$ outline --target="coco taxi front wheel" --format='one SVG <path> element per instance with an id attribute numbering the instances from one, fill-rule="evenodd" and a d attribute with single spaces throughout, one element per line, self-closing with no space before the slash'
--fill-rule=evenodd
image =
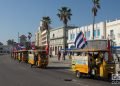
<path id="1" fill-rule="evenodd" d="M 79 78 L 81 77 L 81 73 L 78 71 L 76 71 L 76 77 Z"/>

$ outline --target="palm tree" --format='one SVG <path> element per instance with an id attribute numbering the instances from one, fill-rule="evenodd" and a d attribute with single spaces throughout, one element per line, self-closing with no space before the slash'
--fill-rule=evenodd
<path id="1" fill-rule="evenodd" d="M 68 23 L 68 20 L 71 20 L 71 16 L 73 15 L 71 14 L 71 9 L 67 7 L 61 7 L 61 9 L 58 9 L 59 13 L 57 15 L 60 18 L 61 21 L 63 21 L 63 24 L 64 24 L 64 31 L 63 32 L 64 33 L 64 50 L 66 48 L 66 31 L 65 28 L 67 28 L 67 23 Z M 65 50 L 64 51 L 65 51 Z"/>
<path id="2" fill-rule="evenodd" d="M 100 9 L 100 5 L 99 1 L 101 0 L 92 0 L 93 4 L 92 10 L 93 16 L 93 41 L 94 39 L 94 30 L 95 18 L 97 15 L 98 9 Z"/>
<path id="3" fill-rule="evenodd" d="M 63 20 L 64 27 L 67 27 L 68 20 L 71 20 L 71 15 L 72 17 L 71 11 L 72 10 L 67 7 L 61 7 L 63 8 L 57 10 L 60 12 L 56 15 L 59 17 L 62 22 Z"/>
<path id="4" fill-rule="evenodd" d="M 49 16 L 46 16 L 42 17 L 42 30 L 49 30 L 49 24 L 51 24 L 51 20 Z"/>
<path id="5" fill-rule="evenodd" d="M 47 30 L 47 38 L 48 50 L 49 50 L 49 45 L 50 39 L 49 37 L 50 33 L 50 29 L 49 31 L 50 27 L 49 29 L 49 24 L 51 24 L 51 20 L 49 16 L 45 16 L 43 17 L 42 18 L 42 30 Z M 49 51 L 47 52 L 49 53 Z"/>

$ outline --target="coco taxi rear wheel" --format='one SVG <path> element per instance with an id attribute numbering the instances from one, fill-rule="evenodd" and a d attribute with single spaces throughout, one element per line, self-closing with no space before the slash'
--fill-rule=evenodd
<path id="1" fill-rule="evenodd" d="M 76 71 L 76 77 L 79 78 L 81 77 L 81 73 L 78 71 Z"/>

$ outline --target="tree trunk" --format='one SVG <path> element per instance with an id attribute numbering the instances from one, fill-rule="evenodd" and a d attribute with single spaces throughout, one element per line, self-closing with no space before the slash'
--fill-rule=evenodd
<path id="1" fill-rule="evenodd" d="M 63 33 L 64 38 L 63 36 L 64 40 L 63 39 L 64 43 L 63 41 L 64 44 L 63 49 L 64 47 L 64 51 L 63 55 L 64 53 L 63 57 L 64 55 L 63 59 L 65 60 L 66 47 L 66 35 L 67 23 L 64 23 L 64 27 L 63 31 L 64 35 Z"/>
<path id="2" fill-rule="evenodd" d="M 93 41 L 94 39 L 94 30 L 95 20 L 95 16 L 93 16 Z"/>
<path id="3" fill-rule="evenodd" d="M 50 46 L 50 40 L 49 35 L 50 37 L 50 32 L 48 26 L 47 27 L 47 40 L 48 52 L 48 57 L 49 55 L 49 51 L 50 49 L 49 50 Z"/>

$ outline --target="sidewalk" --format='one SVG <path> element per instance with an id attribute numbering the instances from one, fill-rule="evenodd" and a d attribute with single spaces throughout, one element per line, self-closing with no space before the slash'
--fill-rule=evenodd
<path id="1" fill-rule="evenodd" d="M 56 56 L 49 58 L 49 65 L 47 66 L 52 67 L 57 67 L 70 68 L 71 66 L 71 59 L 69 59 L 66 55 L 66 59 L 64 61 L 61 57 L 60 61 L 58 61 L 58 57 Z"/>

